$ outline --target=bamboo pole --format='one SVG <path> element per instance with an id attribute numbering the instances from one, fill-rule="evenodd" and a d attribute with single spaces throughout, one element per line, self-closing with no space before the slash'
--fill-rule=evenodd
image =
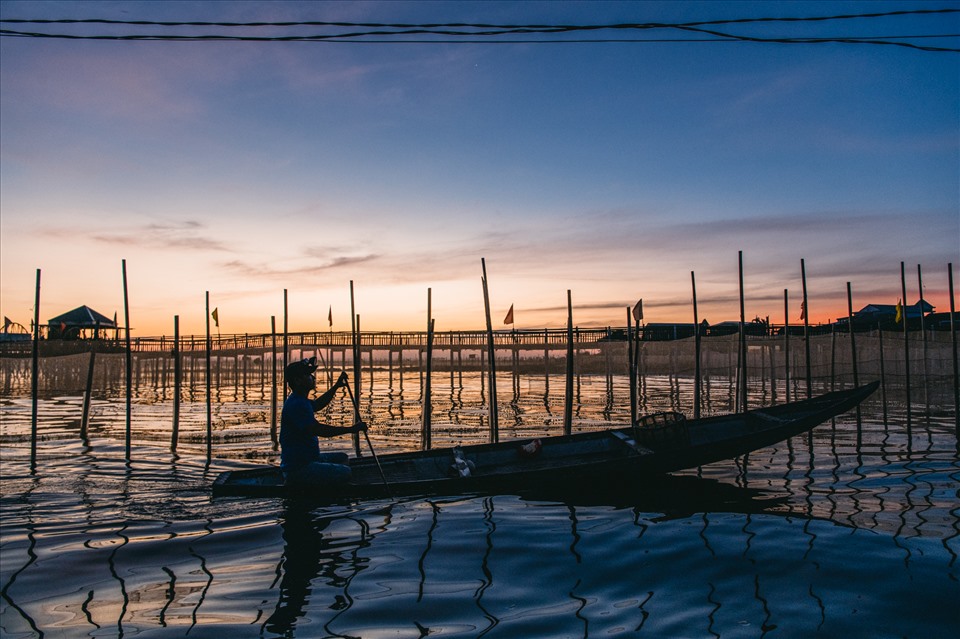
<path id="1" fill-rule="evenodd" d="M 572 431 L 572 411 L 573 399 L 574 353 L 572 302 L 571 291 L 568 288 L 567 293 L 568 310 L 567 329 L 567 347 L 566 378 L 564 412 L 564 435 L 570 435 Z"/>
<path id="2" fill-rule="evenodd" d="M 349 284 L 350 292 L 351 318 L 351 329 L 353 376 L 354 392 L 353 397 L 360 398 L 361 373 L 361 369 L 359 341 L 359 315 L 357 315 L 355 309 L 354 283 L 351 279 Z M 353 433 L 353 439 L 356 458 L 362 456 L 362 450 L 359 433 Z M 358 402 L 354 402 L 354 416 L 355 422 L 360 422 L 360 415 Z"/>
<path id="3" fill-rule="evenodd" d="M 848 320 L 848 327 L 850 336 L 850 340 L 852 363 L 853 383 L 854 387 L 859 387 L 859 382 L 857 352 L 853 322 L 853 317 L 852 294 L 851 284 L 848 280 L 847 284 Z M 856 410 L 858 434 L 860 433 L 861 425 L 861 414 L 860 405 L 857 403 Z"/>
<path id="4" fill-rule="evenodd" d="M 36 470 L 37 441 L 38 437 L 39 368 L 40 310 L 41 270 L 37 268 L 36 275 L 35 300 L 34 311 L 32 353 L 31 376 L 32 389 L 31 428 L 31 473 Z"/>
<path id="5" fill-rule="evenodd" d="M 955 304 L 953 270 L 953 263 L 948 263 L 948 284 L 950 311 L 950 329 L 952 337 L 952 350 L 953 382 L 955 417 L 955 428 L 958 451 L 960 451 L 960 364 L 958 364 L 958 329 L 955 322 L 955 317 L 956 311 Z"/>
<path id="6" fill-rule="evenodd" d="M 747 400 L 747 363 L 746 359 L 747 353 L 745 329 L 745 315 L 744 292 L 743 269 L 743 251 L 738 251 L 739 277 L 739 294 L 740 318 L 739 331 L 740 335 L 739 348 L 740 352 L 739 363 L 739 387 L 738 391 L 739 403 L 739 411 L 744 412 L 748 411 Z"/>
<path id="7" fill-rule="evenodd" d="M 802 317 L 804 324 L 805 361 L 806 373 L 806 381 L 807 399 L 812 398 L 812 383 L 811 362 L 810 345 L 809 322 L 809 311 L 805 265 L 804 259 L 801 259 L 802 295 Z"/>
<path id="8" fill-rule="evenodd" d="M 488 368 L 490 392 L 489 406 L 490 432 L 490 442 L 495 443 L 499 441 L 499 429 L 498 408 L 496 386 L 496 358 L 490 306 L 488 281 L 486 272 L 485 259 L 481 257 L 482 273 L 482 281 L 484 298 L 489 359 L 489 370 Z"/>
<path id="9" fill-rule="evenodd" d="M 209 291 L 206 291 L 206 344 L 205 367 L 206 410 L 206 453 L 208 460 L 212 457 L 212 398 L 211 359 L 212 341 L 210 329 L 210 314 Z"/>
<path id="10" fill-rule="evenodd" d="M 853 322 L 852 291 L 850 282 L 847 282 L 848 319 L 848 325 L 850 334 L 851 344 L 853 383 L 855 388 L 859 386 L 859 381 L 857 355 Z"/>
<path id="11" fill-rule="evenodd" d="M 910 359 L 908 333 L 907 308 L 905 265 L 902 261 L 901 264 L 902 311 L 901 319 L 903 326 L 903 343 L 904 347 L 905 379 L 907 421 L 908 427 L 911 423 L 911 398 L 910 385 L 911 381 L 910 370 Z"/>
<path id="12" fill-rule="evenodd" d="M 97 336 L 99 332 L 100 325 L 98 320 L 95 330 L 95 337 L 91 342 L 86 384 L 83 402 L 82 415 L 80 431 L 80 437 L 85 443 L 88 437 L 88 427 L 92 388 L 95 368 Z"/>
<path id="13" fill-rule="evenodd" d="M 276 320 L 275 316 L 271 316 L 271 350 L 272 354 L 271 361 L 271 440 L 275 451 L 279 444 L 277 421 L 277 401 L 278 397 L 277 378 L 277 345 Z"/>
<path id="14" fill-rule="evenodd" d="M 919 296 L 918 302 L 920 321 L 920 328 L 922 348 L 922 375 L 923 379 L 922 386 L 924 394 L 924 399 L 925 415 L 929 417 L 929 411 L 930 407 L 928 386 L 929 380 L 928 357 L 928 341 L 925 328 L 924 315 L 924 292 L 921 268 L 921 264 L 917 264 L 917 269 Z"/>
<path id="15" fill-rule="evenodd" d="M 548 329 L 544 328 L 544 381 L 545 385 L 544 389 L 545 403 L 547 398 L 549 395 L 549 338 Z"/>
<path id="16" fill-rule="evenodd" d="M 888 421 L 888 408 L 886 388 L 885 365 L 883 343 L 883 329 L 878 321 L 878 341 L 880 365 L 881 389 L 881 395 L 883 415 L 883 422 L 885 426 Z"/>
<path id="17" fill-rule="evenodd" d="M 789 310 L 789 298 L 788 289 L 784 289 L 784 358 L 785 380 L 785 402 L 790 403 L 790 351 L 789 347 L 790 343 L 789 336 L 790 329 Z"/>
<path id="18" fill-rule="evenodd" d="M 283 295 L 283 334 L 282 338 L 283 352 L 283 365 L 282 370 L 285 370 L 288 363 L 288 290 L 284 288 Z"/>
<path id="19" fill-rule="evenodd" d="M 182 360 L 180 352 L 179 317 L 174 315 L 174 343 L 172 353 L 174 361 L 174 377 L 173 420 L 171 438 L 171 452 L 176 453 L 178 442 L 180 409 L 181 401 L 182 369 Z"/>
<path id="20" fill-rule="evenodd" d="M 132 356 L 130 326 L 128 288 L 127 283 L 126 260 L 122 259 L 122 266 L 123 291 L 124 303 L 125 345 L 126 379 L 126 415 L 125 438 L 125 459 L 130 462 L 131 454 L 131 433 L 132 411 Z"/>
<path id="21" fill-rule="evenodd" d="M 691 271 L 692 297 L 694 325 L 694 398 L 694 419 L 700 419 L 701 403 L 701 338 L 699 322 L 698 309 L 695 275 L 694 271 Z"/>
<path id="22" fill-rule="evenodd" d="M 831 324 L 831 356 L 830 360 L 831 364 L 830 371 L 830 390 L 832 391 L 836 390 L 836 326 Z"/>
<path id="23" fill-rule="evenodd" d="M 635 427 L 637 422 L 637 399 L 636 376 L 636 362 L 634 361 L 633 338 L 633 333 L 631 321 L 631 308 L 627 305 L 626 310 L 627 324 L 626 322 L 627 336 L 628 372 L 630 391 L 630 405 L 631 425 Z"/>
<path id="24" fill-rule="evenodd" d="M 426 356 L 426 379 L 423 387 L 422 412 L 421 443 L 421 450 L 428 450 L 432 447 L 431 436 L 432 392 L 431 382 L 432 378 L 432 354 L 434 334 L 434 321 L 432 317 L 432 291 L 428 287 L 427 304 L 427 333 Z"/>

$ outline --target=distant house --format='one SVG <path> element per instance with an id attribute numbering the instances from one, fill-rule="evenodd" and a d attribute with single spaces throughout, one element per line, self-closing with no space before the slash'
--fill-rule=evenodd
<path id="1" fill-rule="evenodd" d="M 642 328 L 642 339 L 648 341 L 661 341 L 682 339 L 694 336 L 696 326 L 691 323 L 647 323 Z"/>
<path id="2" fill-rule="evenodd" d="M 859 311 L 855 312 L 853 318 L 854 326 L 858 328 L 875 327 L 891 328 L 897 325 L 897 304 L 868 304 Z M 904 306 L 902 310 L 904 316 L 909 324 L 919 323 L 921 316 L 926 316 L 934 311 L 934 307 L 921 298 L 916 304 L 909 306 Z M 848 318 L 840 318 L 837 323 L 846 326 Z"/>
<path id="3" fill-rule="evenodd" d="M 735 320 L 728 320 L 707 326 L 701 325 L 701 335 L 715 336 L 732 335 L 740 333 L 740 322 Z M 743 323 L 744 335 L 759 336 L 765 336 L 771 334 L 768 320 L 757 318 Z"/>
<path id="4" fill-rule="evenodd" d="M 100 336 L 97 330 L 114 329 L 118 328 L 115 321 L 84 305 L 48 320 L 48 339 L 81 339 L 91 337 L 97 340 Z"/>
<path id="5" fill-rule="evenodd" d="M 950 331 L 952 327 L 955 330 L 960 330 L 960 311 L 957 311 L 952 314 L 952 320 L 950 312 L 931 313 L 924 317 L 924 327 L 932 330 Z"/>

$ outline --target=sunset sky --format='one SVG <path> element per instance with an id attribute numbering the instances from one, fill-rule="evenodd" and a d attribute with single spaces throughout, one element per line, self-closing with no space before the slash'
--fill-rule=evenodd
<path id="1" fill-rule="evenodd" d="M 485 327 L 480 258 L 486 259 L 494 327 L 514 304 L 516 328 L 563 327 L 569 288 L 579 326 L 623 325 L 627 308 L 643 297 L 646 322 L 692 321 L 690 271 L 696 272 L 699 315 L 712 323 L 738 318 L 738 251 L 744 251 L 746 314 L 783 322 L 783 289 L 789 289 L 792 322 L 799 321 L 801 258 L 805 261 L 812 321 L 826 321 L 846 313 L 846 281 L 852 283 L 855 310 L 869 303 L 895 304 L 900 296 L 900 262 L 906 263 L 909 304 L 919 298 L 917 266 L 922 265 L 926 300 L 948 311 L 947 264 L 960 265 L 960 54 L 884 44 L 743 42 L 676 28 L 498 36 L 379 35 L 346 41 L 128 41 L 0 37 L 0 315 L 30 326 L 37 269 L 42 269 L 41 321 L 85 304 L 110 317 L 123 313 L 122 260 L 126 260 L 133 335 L 172 334 L 176 314 L 183 334 L 203 333 L 207 290 L 223 333 L 263 332 L 283 316 L 283 290 L 288 290 L 290 331 L 326 330 L 331 307 L 335 330 L 350 329 L 350 281 L 364 330 L 425 329 L 428 288 L 438 331 Z M 13 19 L 99 18 L 129 21 L 432 23 L 586 25 L 819 16 L 959 7 L 954 2 L 1 2 L 3 29 L 35 33 L 287 36 L 369 30 L 361 27 L 138 27 L 133 25 L 9 23 Z M 960 33 L 960 13 L 821 21 L 719 24 L 708 29 L 759 38 L 858 37 L 958 50 L 959 37 L 898 37 Z"/>

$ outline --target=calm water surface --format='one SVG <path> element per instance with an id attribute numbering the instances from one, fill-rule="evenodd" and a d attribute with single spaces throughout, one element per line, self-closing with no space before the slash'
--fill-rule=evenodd
<path id="1" fill-rule="evenodd" d="M 277 460 L 269 438 L 268 393 L 239 385 L 217 405 L 214 459 L 204 456 L 203 399 L 185 405 L 179 456 L 168 452 L 170 400 L 143 388 L 136 397 L 132 460 L 124 460 L 124 402 L 113 395 L 96 398 L 89 440 L 78 439 L 80 397 L 73 392 L 43 398 L 36 471 L 29 466 L 29 397 L 4 395 L 0 516 L 0 633 L 4 637 L 617 637 L 955 637 L 960 635 L 960 475 L 952 411 L 936 392 L 908 421 L 892 392 L 885 406 L 878 394 L 865 404 L 859 430 L 853 412 L 800 437 L 743 458 L 629 486 L 585 486 L 578 492 L 451 496 L 333 505 L 274 499 L 211 498 L 208 485 L 221 470 Z M 378 452 L 414 447 L 420 418 L 417 383 L 410 379 L 403 390 L 378 378 L 362 402 Z M 500 387 L 504 437 L 556 432 L 562 422 L 562 379 L 546 380 L 559 399 L 544 391 L 544 379 L 508 381 Z M 476 375 L 444 386 L 434 399 L 435 445 L 482 439 L 486 431 Z M 598 375 L 579 379 L 576 430 L 626 421 L 623 380 Z M 670 408 L 689 401 L 686 381 L 650 379 L 643 398 L 646 409 Z M 718 383 L 710 397 L 716 413 L 727 409 L 729 383 Z M 751 401 L 770 403 L 775 388 L 752 388 Z M 331 408 L 331 421 L 349 420 L 350 407 L 342 403 Z"/>

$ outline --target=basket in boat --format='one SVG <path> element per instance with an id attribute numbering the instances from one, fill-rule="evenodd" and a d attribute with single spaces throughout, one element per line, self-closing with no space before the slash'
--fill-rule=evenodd
<path id="1" fill-rule="evenodd" d="M 684 414 L 676 411 L 668 411 L 649 414 L 638 418 L 634 428 L 635 436 L 639 444 L 649 446 L 658 444 L 683 443 L 688 442 L 688 434 L 687 421 Z"/>

